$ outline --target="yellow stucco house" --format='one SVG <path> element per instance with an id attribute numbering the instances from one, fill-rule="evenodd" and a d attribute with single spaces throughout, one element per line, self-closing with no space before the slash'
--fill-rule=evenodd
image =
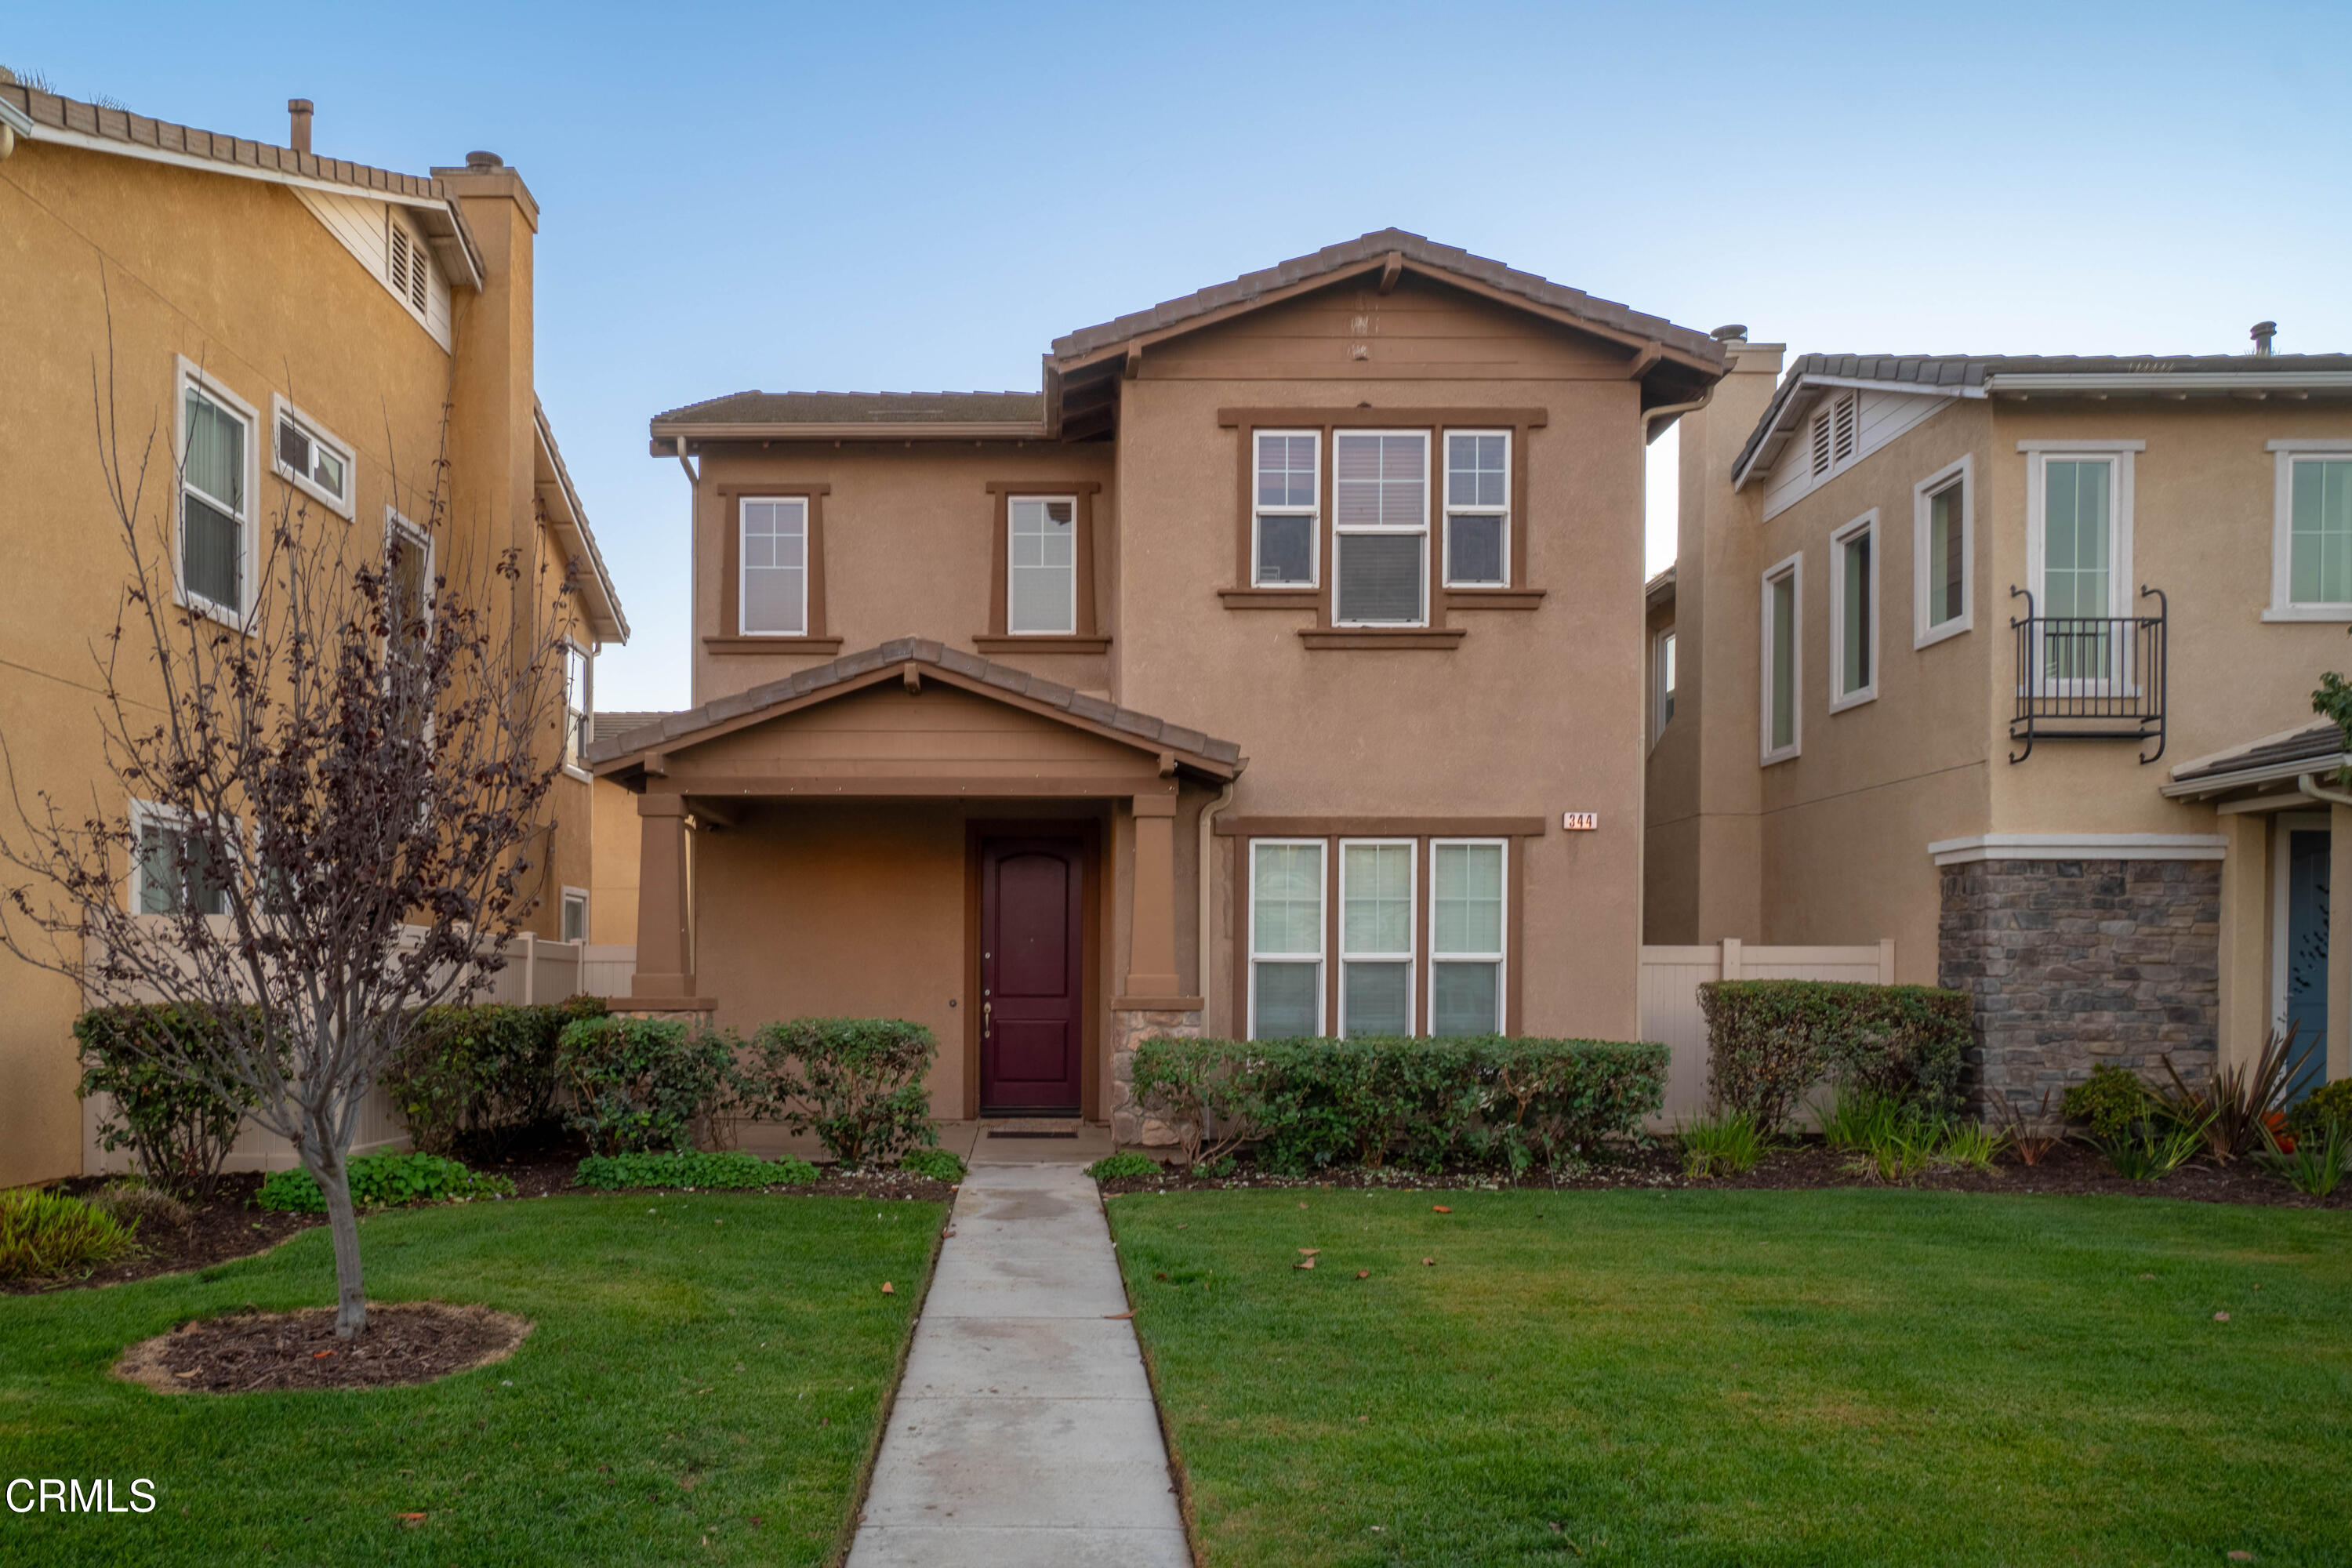
<path id="1" fill-rule="evenodd" d="M 572 756 L 583 742 L 595 650 L 628 635 L 618 600 L 534 389 L 532 274 L 539 207 L 520 174 L 485 152 L 420 176 L 363 167 L 311 152 L 311 104 L 296 100 L 285 146 L 217 134 L 53 95 L 0 75 L 0 353 L 12 378 L 0 444 L 0 726 L 19 792 L 72 798 L 111 789 L 100 755 L 91 647 L 112 625 L 128 571 L 100 458 L 93 401 L 102 397 L 130 473 L 149 442 L 142 514 L 168 533 L 178 598 L 233 607 L 249 600 L 257 536 L 289 500 L 360 530 L 415 530 L 446 437 L 447 508 L 433 552 L 520 550 L 526 565 L 576 574 L 567 689 Z M 0 953 L 0 1187 L 79 1173 L 85 1151 L 72 1022 L 82 1002 L 70 984 Z M 556 799 L 541 935 L 585 934 L 592 885 L 587 773 L 569 766 Z M 182 465 L 192 430 L 201 433 L 206 461 Z"/>

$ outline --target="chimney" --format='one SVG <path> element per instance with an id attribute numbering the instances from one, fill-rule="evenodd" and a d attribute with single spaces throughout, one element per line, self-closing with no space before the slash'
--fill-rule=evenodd
<path id="1" fill-rule="evenodd" d="M 312 143 L 311 132 L 314 105 L 309 99 L 289 99 L 288 105 L 290 121 L 290 144 L 295 152 L 306 155 L 311 153 Z"/>
<path id="2" fill-rule="evenodd" d="M 2254 324 L 2249 332 L 2254 345 L 2252 353 L 2259 356 L 2268 356 L 2273 353 L 2273 342 L 2277 331 L 2277 323 L 2273 321 L 2263 321 Z"/>

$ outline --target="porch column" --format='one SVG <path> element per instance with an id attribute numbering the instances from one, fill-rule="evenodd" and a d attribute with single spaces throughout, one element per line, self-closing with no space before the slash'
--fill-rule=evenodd
<path id="1" fill-rule="evenodd" d="M 686 805 L 680 795 L 648 793 L 637 797 L 641 833 L 637 962 L 632 983 L 633 998 L 688 998 L 696 995 L 696 977 L 688 942 Z"/>
<path id="2" fill-rule="evenodd" d="M 1174 795 L 1135 795 L 1132 802 L 1135 836 L 1129 965 L 1122 994 L 1127 997 L 1171 999 L 1179 994 L 1175 948 Z"/>
<path id="3" fill-rule="evenodd" d="M 2326 1076 L 2328 1082 L 2352 1074 L 2352 897 L 2329 897 Z M 2352 889 L 2352 807 L 2333 804 L 2330 808 L 2330 888 Z"/>
<path id="4" fill-rule="evenodd" d="M 2267 962 L 2266 924 L 2268 886 L 2267 825 L 2263 816 L 2248 813 L 2221 816 L 2218 823 L 2226 840 L 2221 869 L 2221 901 L 2219 938 L 2219 1018 L 2217 1066 L 2252 1064 L 2260 1053 L 2270 1026 L 2270 978 Z"/>

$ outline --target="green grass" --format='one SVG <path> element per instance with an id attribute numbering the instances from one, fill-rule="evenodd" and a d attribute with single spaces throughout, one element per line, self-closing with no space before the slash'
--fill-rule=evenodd
<path id="1" fill-rule="evenodd" d="M 509 1360 L 425 1386 L 374 1391 L 167 1396 L 114 1380 L 108 1372 L 124 1346 L 202 1314 L 331 1304 L 333 1294 L 327 1233 L 314 1229 L 260 1258 L 99 1290 L 0 1299 L 0 1477 L 116 1478 L 115 1500 L 127 1507 L 132 1477 L 152 1479 L 160 1506 L 148 1515 L 0 1514 L 0 1562 L 68 1563 L 822 1563 L 831 1559 L 920 1293 L 942 1211 L 936 1205 L 807 1197 L 697 1194 L 568 1198 L 384 1213 L 362 1223 L 373 1299 L 480 1302 L 531 1319 L 537 1328 Z"/>
<path id="2" fill-rule="evenodd" d="M 2110 1198 L 2005 1198 L 1911 1191 L 1416 1194 L 1318 1191 L 1122 1195 L 1108 1204 L 1123 1266 L 1208 1563 L 1217 1564 L 2225 1564 L 2234 1550 L 2273 1565 L 2352 1564 L 2352 1215 Z M 1303 1247 L 1322 1248 L 1312 1272 L 1294 1268 Z"/>

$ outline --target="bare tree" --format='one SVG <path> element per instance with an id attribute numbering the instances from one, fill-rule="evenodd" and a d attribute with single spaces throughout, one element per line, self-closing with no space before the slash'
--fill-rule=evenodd
<path id="1" fill-rule="evenodd" d="M 446 459 L 436 456 L 421 526 L 376 531 L 287 502 L 254 553 L 244 613 L 197 602 L 182 552 L 208 521 L 178 481 L 208 458 L 193 437 L 152 521 L 146 490 L 156 431 L 127 466 L 109 396 L 95 388 L 101 466 L 131 571 L 112 633 L 94 648 L 104 766 L 82 808 L 18 788 L 15 756 L 5 755 L 17 826 L 0 839 L 0 943 L 22 960 L 75 979 L 92 1004 L 174 999 L 210 1014 L 220 1028 L 216 1049 L 184 1052 L 155 1043 L 159 1068 L 254 1106 L 251 1119 L 290 1142 L 327 1198 L 339 1289 L 338 1333 L 349 1338 L 366 1325 L 366 1301 L 347 1161 L 364 1100 L 422 1007 L 478 994 L 541 899 L 550 789 L 563 758 L 562 633 L 572 583 L 547 583 L 511 550 L 467 560 L 447 521 Z"/>

